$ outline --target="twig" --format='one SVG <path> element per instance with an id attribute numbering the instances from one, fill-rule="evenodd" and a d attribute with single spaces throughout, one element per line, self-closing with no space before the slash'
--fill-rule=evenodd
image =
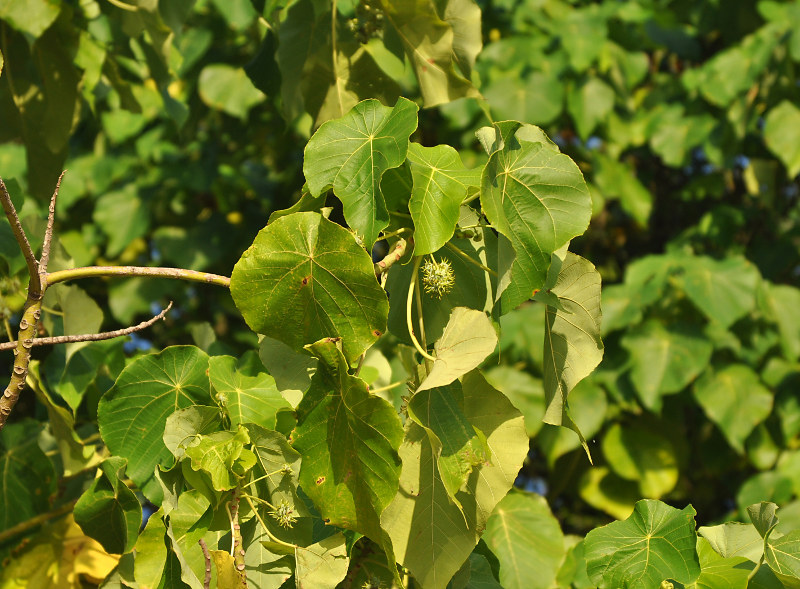
<path id="1" fill-rule="evenodd" d="M 22 226 L 15 208 L 5 185 L 0 177 L 0 198 L 3 208 L 11 226 L 15 239 L 19 245 L 26 262 L 30 276 L 29 291 L 41 297 L 42 293 L 42 288 L 39 276 L 39 264 L 32 249 Z"/>
<path id="2" fill-rule="evenodd" d="M 56 203 L 61 183 L 66 171 L 65 169 L 59 177 L 50 202 L 48 215 L 48 219 L 42 247 L 42 252 L 39 264 L 39 274 L 46 274 L 49 261 L 54 225 Z"/>
<path id="3" fill-rule="evenodd" d="M 0 532 L 0 545 L 12 538 L 30 530 L 53 519 L 63 515 L 71 511 L 77 502 L 77 498 L 59 507 L 52 511 L 40 514 L 32 518 Z"/>
<path id="4" fill-rule="evenodd" d="M 215 284 L 226 288 L 230 288 L 230 277 L 178 268 L 150 267 L 122 266 L 91 266 L 58 271 L 47 274 L 47 285 L 78 279 L 93 277 L 124 276 L 130 277 L 137 276 L 146 276 L 185 280 L 209 284 Z"/>
<path id="5" fill-rule="evenodd" d="M 403 381 L 397 381 L 385 386 L 373 389 L 369 389 L 370 394 L 376 394 L 390 390 L 407 383 L 404 379 Z"/>
<path id="6" fill-rule="evenodd" d="M 233 490 L 231 499 L 229 503 L 230 507 L 228 513 L 231 518 L 232 533 L 231 546 L 231 556 L 233 556 L 235 568 L 239 577 L 240 586 L 246 588 L 247 584 L 245 556 L 245 551 L 243 548 L 243 541 L 238 516 L 240 496 L 240 490 L 237 486 Z"/>
<path id="7" fill-rule="evenodd" d="M 470 263 L 478 267 L 491 275 L 496 277 L 498 276 L 497 272 L 475 260 L 456 246 L 450 242 L 446 242 L 446 247 Z"/>
<path id="8" fill-rule="evenodd" d="M 37 338 L 28 343 L 33 346 L 39 346 L 81 342 L 106 340 L 130 334 L 145 329 L 164 317 L 171 308 L 173 304 L 171 300 L 166 308 L 153 317 L 136 325 L 116 330 L 94 334 L 88 334 L 57 336 L 53 337 Z M 16 347 L 18 342 L 14 341 L 0 344 L 0 351 L 12 349 Z"/>
<path id="9" fill-rule="evenodd" d="M 203 585 L 203 589 L 209 589 L 211 581 L 211 557 L 206 543 L 201 537 L 198 541 L 203 553 L 205 561 L 205 575 Z"/>
<path id="10" fill-rule="evenodd" d="M 375 275 L 378 276 L 388 271 L 389 268 L 403 257 L 407 249 L 407 240 L 400 238 L 390 252 L 381 260 L 374 264 Z"/>

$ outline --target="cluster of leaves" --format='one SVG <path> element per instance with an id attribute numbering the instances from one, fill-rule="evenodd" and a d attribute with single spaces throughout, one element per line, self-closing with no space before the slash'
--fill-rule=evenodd
<path id="1" fill-rule="evenodd" d="M 40 197 L 47 196 L 68 155 L 52 270 L 96 263 L 166 264 L 227 274 L 235 264 L 231 299 L 147 279 L 48 289 L 42 325 L 49 335 L 99 331 L 106 302 L 115 321 L 127 324 L 171 292 L 181 317 L 151 335 L 164 352 L 143 356 L 117 342 L 71 344 L 38 356 L 28 380 L 34 390 L 3 433 L 1 535 L 47 513 L 75 513 L 19 544 L 20 534 L 2 535 L 3 582 L 12 587 L 73 586 L 89 581 L 111 587 L 202 586 L 209 561 L 220 575 L 211 584 L 237 587 L 240 569 L 255 586 L 389 586 L 405 573 L 423 587 L 658 586 L 780 587 L 797 585 L 800 408 L 797 403 L 800 291 L 791 285 L 798 266 L 798 89 L 795 83 L 800 12 L 797 2 L 493 2 L 482 5 L 488 43 L 481 53 L 481 10 L 470 0 L 395 2 L 81 2 L 79 6 L 31 0 L 0 4 L 0 118 L 0 165 L 35 247 L 42 230 Z M 13 322 L 24 300 L 25 265 L 7 225 L 0 225 L 3 314 Z M 408 253 L 389 268 L 373 267 L 370 251 Z M 693 508 L 674 509 L 655 499 L 696 507 L 703 521 L 750 520 L 696 528 Z M 158 508 L 140 535 L 142 498 Z M 518 485 L 548 496 L 508 491 L 525 459 Z M 507 122 L 484 127 L 485 114 L 544 126 Z M 418 96 L 426 112 L 399 96 Z"/>

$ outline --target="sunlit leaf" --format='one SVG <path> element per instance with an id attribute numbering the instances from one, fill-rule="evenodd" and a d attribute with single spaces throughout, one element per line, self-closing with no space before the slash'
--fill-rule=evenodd
<path id="1" fill-rule="evenodd" d="M 297 547 L 295 551 L 296 564 L 295 575 L 298 589 L 334 589 L 344 578 L 348 569 L 349 560 L 343 534 L 339 533 L 307 547 Z"/>
<path id="2" fill-rule="evenodd" d="M 386 330 L 387 303 L 386 294 L 377 282 L 371 258 L 356 242 L 352 234 L 317 213 L 303 212 L 278 219 L 260 231 L 252 246 L 245 252 L 234 268 L 231 279 L 231 295 L 251 329 L 284 342 L 296 351 L 324 337 L 342 337 L 346 359 L 353 361 Z"/>
<path id="3" fill-rule="evenodd" d="M 713 549 L 724 558 L 743 557 L 755 563 L 759 562 L 763 552 L 763 540 L 753 525 L 737 522 L 727 522 L 727 523 L 714 526 L 701 526 L 698 530 L 698 534 L 707 540 Z"/>
<path id="4" fill-rule="evenodd" d="M 616 474 L 626 479 L 637 482 L 644 497 L 658 499 L 673 489 L 677 483 L 679 478 L 678 459 L 674 446 L 668 438 L 654 431 L 636 426 L 626 426 L 616 423 L 606 431 L 602 441 L 602 448 L 608 464 Z"/>
<path id="5" fill-rule="evenodd" d="M 565 553 L 564 539 L 559 523 L 552 515 L 546 500 L 539 495 L 518 493 L 510 493 L 498 505 L 488 521 L 485 540 L 500 562 L 500 581 L 504 589 L 549 589 L 553 584 Z"/>
<path id="6" fill-rule="evenodd" d="M 785 165 L 790 178 L 797 176 L 800 171 L 800 146 L 791 132 L 800 124 L 800 109 L 794 104 L 788 100 L 784 100 L 768 112 L 765 119 L 764 132 L 764 140 L 767 146 Z"/>
<path id="7" fill-rule="evenodd" d="M 393 108 L 385 107 L 375 100 L 366 100 L 358 104 L 342 117 L 323 124 L 312 137 L 305 148 L 303 169 L 311 194 L 315 196 L 331 187 L 343 204 L 345 220 L 369 248 L 389 222 L 388 211 L 379 185 L 385 170 L 400 166 L 406 158 L 409 136 L 417 127 L 417 105 L 401 97 Z"/>
<path id="8" fill-rule="evenodd" d="M 695 511 L 690 505 L 680 511 L 656 500 L 641 500 L 636 504 L 633 514 L 625 521 L 618 521 L 590 531 L 586 536 L 585 549 L 588 575 L 600 588 L 651 589 L 660 585 L 662 581 L 669 579 L 685 584 L 693 582 L 700 574 L 699 560 L 696 552 Z"/>
<path id="9" fill-rule="evenodd" d="M 221 431 L 206 435 L 200 435 L 195 438 L 192 444 L 185 449 L 185 454 L 191 461 L 192 470 L 206 472 L 210 477 L 215 490 L 222 491 L 233 489 L 256 463 L 256 457 L 251 451 L 243 446 L 250 442 L 247 430 L 240 425 L 236 432 Z"/>
<path id="10" fill-rule="evenodd" d="M 511 270 L 512 282 L 502 295 L 502 310 L 506 313 L 533 296 L 535 290 L 542 288 L 546 278 L 551 254 L 585 231 L 591 214 L 591 199 L 581 172 L 570 158 L 540 141 L 529 141 L 535 128 L 517 123 L 505 123 L 497 128 L 498 140 L 502 139 L 502 147 L 491 155 L 482 175 L 481 202 L 484 213 L 495 229 L 510 240 L 516 254 Z"/>

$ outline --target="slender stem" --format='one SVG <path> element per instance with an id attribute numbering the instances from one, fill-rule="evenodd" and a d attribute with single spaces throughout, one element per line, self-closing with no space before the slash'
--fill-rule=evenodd
<path id="1" fill-rule="evenodd" d="M 480 191 L 479 191 L 474 194 L 470 196 L 465 198 L 461 203 L 462 206 L 467 204 L 473 201 L 479 197 L 480 195 Z"/>
<path id="2" fill-rule="evenodd" d="M 6 334 L 9 340 L 12 341 L 14 337 L 13 334 L 10 323 L 7 317 L 3 316 L 3 323 Z"/>
<path id="3" fill-rule="evenodd" d="M 365 358 L 366 351 L 360 355 L 357 366 L 354 372 L 354 376 L 358 377 L 362 368 Z"/>
<path id="4" fill-rule="evenodd" d="M 105 332 L 94 334 L 88 334 L 59 336 L 43 338 L 35 338 L 26 343 L 32 346 L 51 345 L 69 343 L 106 340 L 122 336 L 145 329 L 164 317 L 171 308 L 173 303 L 170 301 L 167 307 L 154 317 L 137 325 L 112 331 Z M 0 344 L 0 351 L 12 349 L 16 347 L 19 342 L 13 341 Z"/>
<path id="5" fill-rule="evenodd" d="M 297 546 L 286 542 L 281 540 L 272 534 L 264 521 L 258 512 L 255 506 L 248 495 L 243 495 L 243 496 L 250 506 L 255 516 L 261 525 L 267 535 L 274 542 L 281 545 L 294 550 Z"/>
<path id="6" fill-rule="evenodd" d="M 28 520 L 22 522 L 12 527 L 0 532 L 0 545 L 12 538 L 28 531 L 50 520 L 61 516 L 71 511 L 77 502 L 77 498 L 59 507 L 52 511 L 40 514 Z"/>
<path id="7" fill-rule="evenodd" d="M 59 177 L 50 202 L 48 213 L 48 219 L 42 247 L 42 252 L 39 264 L 39 273 L 44 275 L 47 271 L 49 260 L 54 227 L 56 203 L 61 183 L 66 171 L 65 169 Z"/>
<path id="8" fill-rule="evenodd" d="M 449 249 L 460 256 L 467 261 L 480 268 L 491 275 L 496 277 L 498 276 L 497 272 L 475 260 L 450 242 L 448 242 L 444 245 Z"/>
<path id="9" fill-rule="evenodd" d="M 398 381 L 385 386 L 369 390 L 370 393 L 375 394 L 387 391 L 397 387 L 406 383 L 408 381 Z"/>
<path id="10" fill-rule="evenodd" d="M 236 528 L 235 530 L 236 523 L 235 519 L 231 511 L 230 506 L 230 502 L 225 502 L 225 509 L 228 516 L 231 528 L 231 543 L 230 554 L 232 558 L 234 556 L 235 546 Z"/>
<path id="11" fill-rule="evenodd" d="M 389 211 L 389 215 L 394 215 L 403 218 L 412 219 L 412 217 L 410 214 L 393 211 Z"/>
<path id="12" fill-rule="evenodd" d="M 123 10 L 130 12 L 138 12 L 138 7 L 124 3 L 119 0 L 106 0 L 111 4 Z"/>
<path id="13" fill-rule="evenodd" d="M 266 505 L 271 509 L 274 510 L 276 509 L 274 505 L 268 501 L 262 498 L 255 496 L 250 495 L 246 493 L 242 493 L 242 497 L 249 498 L 250 500 L 254 500 L 262 503 Z"/>
<path id="14" fill-rule="evenodd" d="M 387 233 L 383 234 L 378 240 L 385 240 L 411 231 L 411 229 L 409 228 L 404 227 L 397 230 Z"/>
<path id="15" fill-rule="evenodd" d="M 203 586 L 204 589 L 209 589 L 211 581 L 211 559 L 209 551 L 206 543 L 201 537 L 198 541 L 203 553 L 205 562 L 205 572 Z"/>
<path id="16" fill-rule="evenodd" d="M 421 291 L 419 285 L 419 280 L 418 275 L 415 275 L 414 284 L 416 306 L 417 308 L 417 316 L 420 333 L 420 338 L 422 347 L 427 350 L 427 346 L 426 335 L 424 326 L 424 322 L 422 302 Z"/>
<path id="17" fill-rule="evenodd" d="M 229 289 L 230 283 L 230 278 L 218 275 L 190 270 L 177 268 L 151 267 L 121 266 L 93 266 L 58 271 L 47 274 L 47 285 L 78 279 L 93 277 L 126 276 L 124 277 L 145 276 L 158 277 L 183 280 L 218 285 Z"/>
<path id="18" fill-rule="evenodd" d="M 423 357 L 430 360 L 436 360 L 421 346 L 414 333 L 412 318 L 412 303 L 415 287 L 418 277 L 421 260 L 421 257 L 416 257 L 415 259 L 411 282 L 409 286 L 407 297 L 406 315 L 407 325 L 410 337 L 414 346 Z"/>
<path id="19" fill-rule="evenodd" d="M 43 294 L 39 276 L 39 263 L 36 258 L 22 226 L 19 217 L 11 199 L 6 186 L 0 177 L 0 201 L 11 226 L 12 231 L 25 259 L 30 276 L 29 292 L 38 295 L 39 297 Z"/>

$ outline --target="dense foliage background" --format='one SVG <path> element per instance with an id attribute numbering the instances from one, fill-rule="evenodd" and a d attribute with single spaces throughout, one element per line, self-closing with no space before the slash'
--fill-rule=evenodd
<path id="1" fill-rule="evenodd" d="M 412 2 L 334 1 L 336 50 L 331 61 L 331 5 L 317 0 L 97 1 L 0 1 L 0 169 L 34 242 L 41 231 L 49 196 L 63 167 L 69 170 L 61 188 L 53 269 L 75 265 L 125 264 L 175 266 L 227 275 L 273 211 L 292 206 L 301 197 L 303 148 L 314 129 L 370 96 L 391 106 L 402 95 L 421 104 L 415 142 L 455 145 L 467 167 L 487 159 L 474 133 L 492 120 L 516 119 L 541 126 L 582 169 L 592 191 L 593 215 L 589 229 L 570 248 L 594 263 L 602 275 L 604 360 L 569 396 L 573 416 L 588 442 L 595 464 L 591 467 L 574 431 L 542 423 L 544 306 L 532 302 L 501 318 L 500 350 L 484 363 L 489 381 L 509 396 L 525 417 L 531 452 L 516 484 L 545 496 L 564 532 L 578 534 L 630 514 L 637 499 L 654 498 L 681 508 L 692 503 L 700 525 L 747 519 L 746 506 L 762 500 L 781 505 L 780 531 L 800 529 L 800 147 L 800 1 L 499 1 L 441 0 L 429 4 L 458 16 L 453 52 L 441 48 L 442 28 L 432 16 L 424 42 L 399 35 Z M 137 323 L 173 300 L 176 306 L 165 321 L 128 341 L 36 350 L 41 382 L 54 398 L 25 393 L 1 439 L 6 452 L 0 462 L 9 473 L 14 448 L 26 444 L 24 478 L 0 477 L 0 532 L 76 498 L 94 476 L 95 450 L 67 459 L 54 414 L 85 440 L 97 441 L 97 402 L 132 356 L 175 344 L 194 344 L 212 354 L 240 355 L 258 343 L 223 289 L 156 279 L 90 280 L 49 292 L 43 324 L 49 334 L 83 333 Z M 1 314 L 10 333 L 25 299 L 26 267 L 7 222 L 0 224 Z M 0 542 L 0 557 L 13 559 L 21 550 L 19 536 Z M 384 357 L 379 370 L 398 370 Z"/>

